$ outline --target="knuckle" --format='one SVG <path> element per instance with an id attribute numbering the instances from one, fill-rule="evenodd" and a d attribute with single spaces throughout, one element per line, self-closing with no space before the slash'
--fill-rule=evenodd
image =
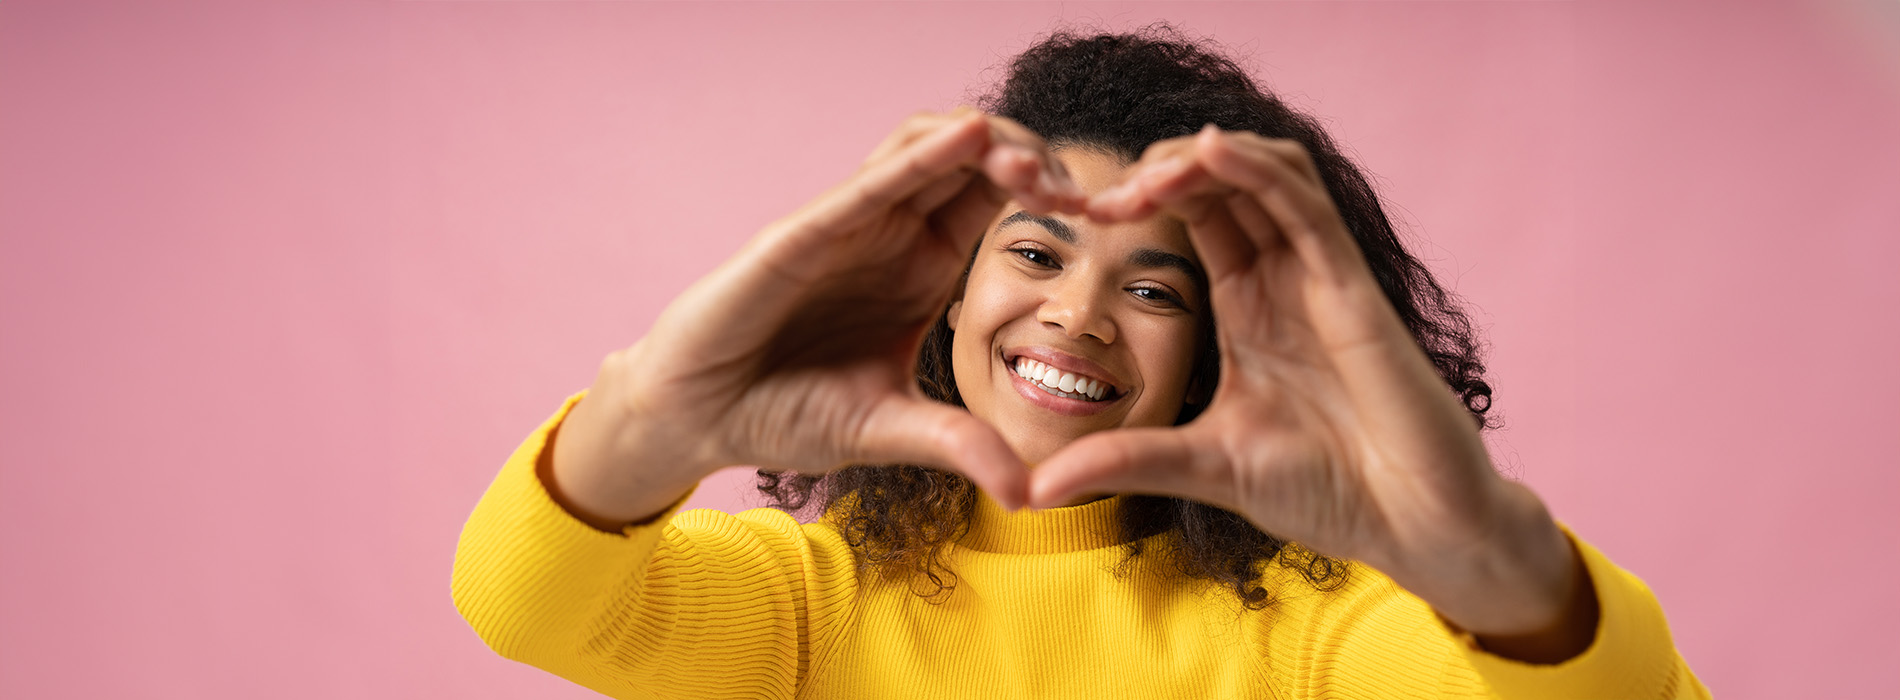
<path id="1" fill-rule="evenodd" d="M 1253 131 L 1242 130 L 1222 132 L 1236 140 L 1247 143 L 1265 146 L 1271 145 L 1276 139 L 1269 138 Z"/>
<path id="2" fill-rule="evenodd" d="M 1267 142 L 1268 147 L 1273 151 L 1296 162 L 1311 162 L 1311 152 L 1304 143 L 1290 139 L 1280 139 Z"/>
<path id="3" fill-rule="evenodd" d="M 948 415 L 936 421 L 930 436 L 931 441 L 948 454 L 955 454 L 971 445 L 978 436 L 973 430 L 973 426 L 965 422 L 955 420 Z"/>
<path id="4" fill-rule="evenodd" d="M 1143 151 L 1139 162 L 1149 162 L 1173 156 L 1182 152 L 1193 148 L 1193 136 L 1183 136 L 1158 141 L 1148 145 Z"/>
<path id="5" fill-rule="evenodd" d="M 890 134 L 874 153 L 872 159 L 889 153 L 916 141 L 944 121 L 944 116 L 928 111 L 919 111 L 904 119 Z"/>
<path id="6" fill-rule="evenodd" d="M 996 117 L 1002 124 L 1006 125 L 1004 129 L 1009 138 L 1024 145 L 1040 150 L 1046 148 L 1046 142 L 1040 135 L 1017 122 L 1000 117 Z"/>
<path id="7" fill-rule="evenodd" d="M 628 361 L 628 357 L 632 352 L 631 348 L 621 348 L 608 353 L 601 362 L 598 369 L 600 374 L 604 376 L 616 376 Z"/>

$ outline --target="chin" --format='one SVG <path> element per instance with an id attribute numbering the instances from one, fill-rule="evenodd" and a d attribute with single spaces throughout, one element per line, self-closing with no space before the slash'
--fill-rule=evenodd
<path id="1" fill-rule="evenodd" d="M 1005 438 L 1017 455 L 1027 464 L 1033 466 L 1047 459 L 1081 438 L 1098 430 L 1091 430 L 1064 437 L 1057 437 L 1044 434 L 1020 439 Z"/>

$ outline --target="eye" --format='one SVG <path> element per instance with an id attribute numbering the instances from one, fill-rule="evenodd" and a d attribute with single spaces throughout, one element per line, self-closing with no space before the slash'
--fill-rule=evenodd
<path id="1" fill-rule="evenodd" d="M 1177 295 L 1163 288 L 1155 287 L 1135 287 L 1129 291 L 1137 297 L 1148 301 L 1180 307 L 1185 307 L 1183 300 Z"/>
<path id="2" fill-rule="evenodd" d="M 1042 267 L 1056 267 L 1056 261 L 1052 255 L 1038 248 L 1026 246 L 1019 246 L 1009 250 L 1030 264 Z"/>

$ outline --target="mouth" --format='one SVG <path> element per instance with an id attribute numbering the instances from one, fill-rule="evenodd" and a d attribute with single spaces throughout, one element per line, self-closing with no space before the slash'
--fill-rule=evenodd
<path id="1" fill-rule="evenodd" d="M 1106 404 L 1119 398 L 1125 392 L 1099 373 L 1090 371 L 1089 362 L 1057 353 L 1032 350 L 1004 358 L 1006 363 L 1023 383 L 1048 396 L 1090 404 Z"/>

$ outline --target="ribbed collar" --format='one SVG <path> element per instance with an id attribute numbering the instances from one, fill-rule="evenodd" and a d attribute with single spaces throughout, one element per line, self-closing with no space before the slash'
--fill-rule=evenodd
<path id="1" fill-rule="evenodd" d="M 979 492 L 977 507 L 968 532 L 957 542 L 960 546 L 979 551 L 1012 554 L 1047 554 L 1088 550 L 1121 544 L 1118 513 L 1125 496 L 1115 496 L 1076 506 L 1041 510 L 1025 509 L 1011 513 L 987 495 Z"/>

